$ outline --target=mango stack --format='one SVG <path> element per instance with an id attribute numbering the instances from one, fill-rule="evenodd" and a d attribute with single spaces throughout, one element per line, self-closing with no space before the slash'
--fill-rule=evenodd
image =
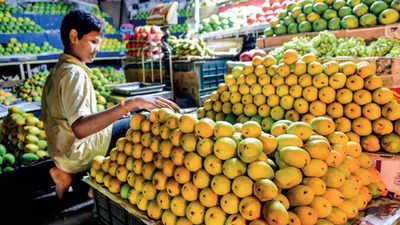
<path id="1" fill-rule="evenodd" d="M 47 140 L 45 132 L 43 126 L 43 122 L 41 121 L 31 113 L 26 113 L 21 109 L 17 107 L 10 107 L 8 110 L 8 115 L 3 118 L 3 122 L 0 127 L 2 138 L 2 142 L 8 147 L 6 148 L 14 149 L 13 153 L 17 159 L 21 159 L 22 164 L 28 164 L 31 162 L 36 161 L 43 157 L 48 156 L 47 147 Z M 29 153 L 27 155 L 24 153 Z"/>
<path id="2" fill-rule="evenodd" d="M 111 107 L 115 104 L 113 102 L 109 101 L 111 94 L 111 89 L 107 86 L 112 83 L 105 77 L 100 68 L 92 68 L 92 74 L 90 78 L 92 82 L 94 90 L 95 89 L 97 104 L 97 110 L 98 112 L 103 111 L 107 108 Z"/>
<path id="3" fill-rule="evenodd" d="M 252 63 L 234 67 L 231 73 L 225 76 L 225 83 L 220 84 L 217 90 L 210 95 L 210 99 L 205 102 L 203 107 L 199 108 L 197 114 L 199 118 L 206 117 L 216 121 L 223 120 L 233 123 L 238 122 L 242 123 L 249 120 L 254 120 L 261 124 L 264 132 L 270 132 L 273 128 L 273 122 L 284 119 L 294 121 L 304 121 L 310 123 L 313 118 L 320 116 L 327 116 L 333 119 L 336 125 L 336 130 L 345 133 L 349 136 L 350 140 L 361 143 L 364 150 L 371 152 L 382 150 L 393 153 L 400 152 L 400 105 L 395 100 L 392 91 L 384 87 L 381 78 L 375 75 L 376 68 L 367 61 L 358 62 L 348 61 L 339 62 L 334 60 L 323 62 L 319 61 L 312 53 L 299 57 L 295 50 L 289 49 L 284 52 L 282 60 L 278 62 L 271 54 L 264 57 L 258 56 L 254 57 Z"/>
<path id="4" fill-rule="evenodd" d="M 208 118 L 197 120 L 194 116 L 177 114 L 167 109 L 158 109 L 150 112 L 148 116 L 141 114 L 131 116 L 130 127 L 125 137 L 118 139 L 116 146 L 107 157 L 96 156 L 91 166 L 90 175 L 97 183 L 102 184 L 112 193 L 118 194 L 140 210 L 144 211 L 151 219 L 160 220 L 166 225 L 200 224 L 211 225 L 234 225 L 301 224 L 305 225 L 320 224 L 342 224 L 357 215 L 359 210 L 365 209 L 371 199 L 386 194 L 386 189 L 376 170 L 371 167 L 371 160 L 367 154 L 361 152 L 361 145 L 348 139 L 343 132 L 335 131 L 336 125 L 332 119 L 325 117 L 316 117 L 311 121 L 311 125 L 304 122 L 279 121 L 289 126 L 276 133 L 277 137 L 262 131 L 262 127 L 255 120 L 233 125 L 225 121 L 214 121 Z"/>

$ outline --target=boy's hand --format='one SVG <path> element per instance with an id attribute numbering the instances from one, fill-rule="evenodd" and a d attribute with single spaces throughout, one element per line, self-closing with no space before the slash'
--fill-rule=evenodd
<path id="1" fill-rule="evenodd" d="M 178 105 L 175 104 L 175 103 L 164 98 L 158 97 L 148 97 L 144 98 L 144 97 L 135 96 L 135 97 L 128 98 L 126 99 L 124 104 L 128 111 L 132 111 L 132 110 L 137 108 L 151 110 L 157 108 L 169 108 L 176 112 L 180 113 L 180 109 Z"/>

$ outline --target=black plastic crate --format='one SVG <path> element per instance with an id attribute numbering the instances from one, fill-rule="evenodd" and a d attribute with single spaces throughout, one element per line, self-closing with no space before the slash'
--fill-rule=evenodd
<path id="1" fill-rule="evenodd" d="M 113 201 L 104 195 L 94 188 L 93 189 L 93 195 L 95 203 L 95 208 L 100 222 L 105 225 L 147 225 L 143 221 L 130 213 L 118 204 Z"/>
<path id="2" fill-rule="evenodd" d="M 200 106 L 200 97 L 209 94 L 215 90 L 216 90 L 219 84 L 224 82 L 224 76 L 227 71 L 227 61 L 235 59 L 230 57 L 231 58 L 213 59 L 196 61 L 186 62 L 173 62 L 174 80 L 174 93 L 176 101 L 181 107 L 191 107 Z"/>

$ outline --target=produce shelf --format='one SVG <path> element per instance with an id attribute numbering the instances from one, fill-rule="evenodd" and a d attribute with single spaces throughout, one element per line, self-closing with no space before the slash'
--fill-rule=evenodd
<path id="1" fill-rule="evenodd" d="M 331 31 L 337 38 L 354 37 L 361 37 L 367 40 L 375 39 L 381 37 L 389 37 L 400 38 L 396 34 L 396 30 L 400 27 L 400 23 L 393 24 L 384 26 L 378 26 L 366 28 L 351 29 L 343 30 Z M 265 49 L 266 48 L 276 47 L 281 45 L 286 42 L 289 41 L 295 37 L 301 37 L 308 36 L 312 37 L 317 35 L 321 32 L 311 32 L 307 33 L 303 33 L 287 35 L 282 35 L 270 37 L 265 37 L 257 39 L 257 48 Z"/>
<path id="2" fill-rule="evenodd" d="M 26 13 L 16 13 L 11 15 L 14 17 L 27 17 L 31 20 L 40 25 L 43 29 L 48 30 L 59 30 L 61 26 L 62 19 L 63 19 L 65 15 L 50 15 L 46 14 Z M 113 26 L 113 22 L 112 17 L 108 17 L 104 18 L 109 24 Z"/>
<path id="3" fill-rule="evenodd" d="M 83 177 L 83 181 L 93 188 L 93 194 L 96 208 L 96 212 L 100 218 L 100 222 L 105 225 L 115 225 L 119 224 L 134 225 L 161 225 L 160 221 L 155 221 L 149 218 L 144 212 L 139 210 L 137 207 L 130 204 L 125 200 L 124 200 L 118 195 L 110 193 L 106 188 L 92 180 L 89 176 Z"/>
<path id="4" fill-rule="evenodd" d="M 253 34 L 256 36 L 261 36 L 266 28 L 266 24 L 260 24 L 258 25 L 248 26 L 240 28 L 233 28 L 222 31 L 218 31 L 206 33 L 194 36 L 196 37 L 194 38 L 200 38 L 206 40 L 210 40 L 221 39 L 225 38 L 238 37 L 242 35 L 246 35 Z"/>

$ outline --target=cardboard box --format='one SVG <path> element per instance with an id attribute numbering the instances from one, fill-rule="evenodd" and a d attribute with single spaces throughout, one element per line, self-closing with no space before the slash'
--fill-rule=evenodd
<path id="1" fill-rule="evenodd" d="M 400 155 L 384 153 L 367 153 L 371 158 L 373 163 L 373 167 L 374 167 L 380 172 L 382 180 L 386 185 L 390 195 L 397 199 L 400 199 Z"/>
<path id="2" fill-rule="evenodd" d="M 372 27 L 368 28 L 364 28 L 344 30 L 332 31 L 336 36 L 337 38 L 352 37 L 361 37 L 367 40 L 375 39 L 381 37 L 387 37 L 400 38 L 400 23 L 389 25 Z M 311 32 L 309 33 L 304 33 L 287 35 L 283 35 L 271 37 L 261 38 L 257 40 L 257 48 L 261 48 L 261 49 L 280 46 L 284 43 L 290 40 L 295 37 L 301 37 L 308 36 L 312 37 L 318 35 L 320 32 Z M 261 39 L 263 41 L 258 41 Z"/>

